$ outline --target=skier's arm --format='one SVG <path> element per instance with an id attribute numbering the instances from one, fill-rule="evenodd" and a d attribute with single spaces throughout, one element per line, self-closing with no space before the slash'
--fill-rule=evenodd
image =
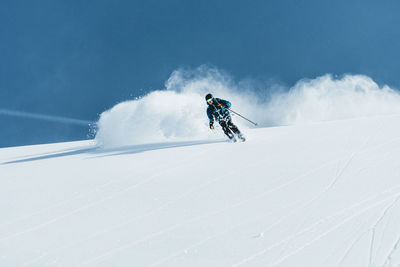
<path id="1" fill-rule="evenodd" d="M 231 107 L 231 103 L 229 101 L 221 99 L 218 99 L 218 102 L 222 107 L 229 108 Z"/>
<path id="2" fill-rule="evenodd" d="M 213 114 L 212 116 L 212 111 L 210 107 L 208 107 L 207 110 L 207 115 L 209 119 L 209 123 L 210 129 L 214 129 L 213 125 L 214 121 Z"/>

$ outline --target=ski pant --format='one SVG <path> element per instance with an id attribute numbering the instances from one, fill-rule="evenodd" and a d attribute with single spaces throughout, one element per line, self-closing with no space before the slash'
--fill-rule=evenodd
<path id="1" fill-rule="evenodd" d="M 219 123 L 221 126 L 224 132 L 230 139 L 234 138 L 234 134 L 241 136 L 241 132 L 239 130 L 236 125 L 234 125 L 230 117 L 228 117 L 224 119 L 219 121 Z"/>

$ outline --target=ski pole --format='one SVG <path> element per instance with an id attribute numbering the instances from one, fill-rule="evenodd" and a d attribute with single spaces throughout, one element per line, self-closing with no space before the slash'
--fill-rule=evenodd
<path id="1" fill-rule="evenodd" d="M 244 119 L 248 121 L 256 126 L 258 125 L 258 124 L 250 120 L 236 112 L 229 108 L 227 108 L 228 110 Z"/>

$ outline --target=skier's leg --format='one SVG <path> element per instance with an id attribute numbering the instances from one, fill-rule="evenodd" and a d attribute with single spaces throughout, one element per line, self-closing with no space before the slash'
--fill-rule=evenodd
<path id="1" fill-rule="evenodd" d="M 227 125 L 232 132 L 238 136 L 238 138 L 239 138 L 244 141 L 245 139 L 244 137 L 236 125 L 232 122 L 231 118 L 230 117 L 227 121 Z"/>
<path id="2" fill-rule="evenodd" d="M 233 139 L 234 137 L 234 135 L 228 127 L 226 121 L 222 120 L 220 121 L 219 122 L 219 123 L 221 126 L 224 132 L 229 138 L 229 139 Z"/>
<path id="3" fill-rule="evenodd" d="M 241 134 L 237 126 L 233 124 L 232 120 L 230 118 L 227 122 L 227 125 L 232 132 L 238 135 Z"/>

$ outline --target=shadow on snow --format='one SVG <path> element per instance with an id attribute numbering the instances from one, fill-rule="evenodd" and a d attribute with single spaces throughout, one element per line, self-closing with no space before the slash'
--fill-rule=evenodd
<path id="1" fill-rule="evenodd" d="M 168 142 L 136 145 L 116 147 L 117 148 L 103 148 L 100 146 L 90 146 L 73 150 L 65 150 L 53 152 L 43 155 L 35 156 L 18 160 L 9 161 L 1 163 L 2 165 L 35 161 L 63 157 L 76 155 L 83 154 L 91 154 L 96 156 L 94 157 L 103 157 L 121 155 L 134 154 L 148 151 L 164 149 L 198 145 L 207 144 L 226 142 L 226 140 L 200 140 L 196 141 L 176 142 Z"/>

